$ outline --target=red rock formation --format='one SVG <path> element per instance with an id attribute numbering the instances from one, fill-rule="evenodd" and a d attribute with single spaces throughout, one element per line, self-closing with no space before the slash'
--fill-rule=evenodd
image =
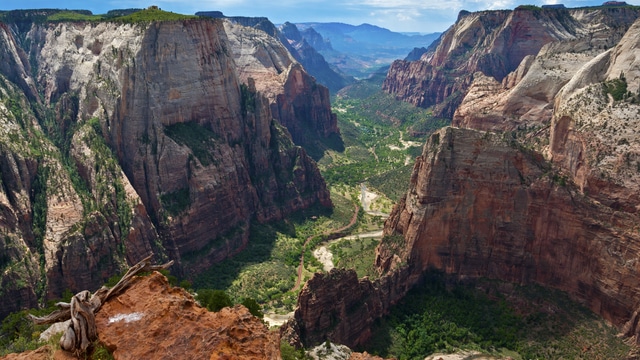
<path id="1" fill-rule="evenodd" d="M 273 116 L 279 120 L 288 130 L 295 143 L 299 145 L 306 145 L 316 137 L 325 138 L 332 134 L 339 134 L 336 115 L 331 112 L 330 98 L 328 89 L 320 84 L 298 63 L 287 49 L 295 50 L 290 46 L 286 46 L 282 41 L 287 41 L 284 37 L 278 38 L 261 31 L 225 21 L 225 30 L 228 35 L 234 59 L 237 65 L 240 81 L 246 84 L 252 79 L 257 90 L 268 98 Z"/>
<path id="2" fill-rule="evenodd" d="M 461 13 L 456 24 L 443 34 L 438 45 L 434 51 L 424 54 L 419 61 L 410 62 L 398 60 L 392 64 L 383 85 L 383 89 L 401 99 L 421 107 L 435 106 L 435 115 L 451 118 L 464 97 L 473 80 L 475 72 L 481 72 L 485 75 L 494 78 L 499 82 L 508 74 L 516 69 L 527 55 L 536 55 L 544 45 L 554 41 L 582 38 L 583 34 L 590 34 L 591 47 L 612 47 L 638 16 L 638 9 L 621 10 L 600 9 L 589 12 L 577 9 L 538 9 L 518 8 L 513 11 L 487 11 L 475 13 Z"/>
<path id="3" fill-rule="evenodd" d="M 105 346 L 115 359 L 238 359 L 269 360 L 280 359 L 280 339 L 278 333 L 270 331 L 262 321 L 249 313 L 248 309 L 240 305 L 213 313 L 198 305 L 192 296 L 182 288 L 171 287 L 166 278 L 157 272 L 150 275 L 136 278 L 131 286 L 119 295 L 111 298 L 103 305 L 96 315 L 96 323 L 100 346 Z M 1 359 L 77 359 L 66 351 L 45 346 L 37 350 L 18 354 L 11 354 Z"/>
<path id="4" fill-rule="evenodd" d="M 10 44 L 0 52 L 12 58 L 9 68 L 0 65 L 0 85 L 21 103 L 21 116 L 14 115 L 14 105 L 0 101 L 0 108 L 13 111 L 0 111 L 0 123 L 7 132 L 0 134 L 0 158 L 3 186 L 0 190 L 0 229 L 10 235 L 0 240 L 0 269 L 12 269 L 3 273 L 0 316 L 23 307 L 35 306 L 37 287 L 51 297 L 59 296 L 63 290 L 95 289 L 127 263 L 134 263 L 151 252 L 177 260 L 176 271 L 196 272 L 241 250 L 248 240 L 250 222 L 275 220 L 316 203 L 331 207 L 330 195 L 315 163 L 302 148 L 295 146 L 288 131 L 274 120 L 270 101 L 257 90 L 254 82 L 242 84 L 222 20 L 195 20 L 131 25 L 111 23 L 62 23 L 33 25 L 28 34 L 18 34 L 30 40 L 28 51 L 38 70 L 37 82 L 29 78 L 43 95 L 43 107 L 50 107 L 55 119 L 40 119 L 55 142 L 49 141 L 35 125 L 46 111 L 34 114 L 17 86 L 8 81 L 16 74 L 29 74 L 13 35 L 25 29 L 0 26 L 0 42 Z M 291 65 L 291 83 L 282 86 L 290 126 L 303 121 L 317 128 L 322 136 L 337 130 L 325 87 L 317 86 L 300 66 Z M 32 186 L 40 171 L 50 174 L 36 191 Z M 34 235 L 36 211 L 38 219 L 38 236 Z M 67 171 L 75 163 L 78 173 Z"/>
<path id="5" fill-rule="evenodd" d="M 293 319 L 289 320 L 281 329 L 281 335 L 291 343 L 298 346 L 313 347 L 327 340 L 353 348 L 366 342 L 371 334 L 371 328 L 375 320 L 388 312 L 391 306 L 401 299 L 415 282 L 416 280 L 406 267 L 372 282 L 369 278 L 358 279 L 354 270 L 334 269 L 326 274 L 317 273 L 305 285 L 299 295 L 297 305 Z"/>
<path id="6" fill-rule="evenodd" d="M 621 326 L 631 319 L 640 298 L 640 268 L 638 261 L 640 254 L 640 235 L 635 225 L 640 220 L 634 215 L 614 210 L 595 201 L 581 193 L 571 182 L 557 173 L 537 153 L 520 150 L 515 143 L 502 140 L 500 136 L 471 130 L 447 128 L 433 134 L 415 165 L 409 191 L 396 207 L 385 225 L 385 235 L 402 234 L 401 246 L 387 240 L 379 246 L 376 264 L 382 272 L 390 271 L 403 262 L 411 264 L 417 273 L 432 267 L 460 277 L 489 277 L 517 283 L 536 283 L 565 291 L 614 324 Z M 637 332 L 635 323 L 629 333 Z"/>
<path id="7" fill-rule="evenodd" d="M 210 312 L 197 304 L 191 295 L 181 288 L 172 288 L 161 274 L 154 273 L 146 277 L 141 278 L 123 293 L 106 302 L 96 315 L 96 323 L 100 342 L 111 351 L 115 359 L 173 359 L 177 357 L 199 359 L 280 359 L 279 334 L 270 331 L 264 323 L 249 313 L 245 307 L 238 305 L 232 308 L 225 308 L 216 313 Z"/>

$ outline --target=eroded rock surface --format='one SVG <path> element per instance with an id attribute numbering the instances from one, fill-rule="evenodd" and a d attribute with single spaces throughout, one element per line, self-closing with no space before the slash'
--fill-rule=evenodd
<path id="1" fill-rule="evenodd" d="M 510 73 L 518 68 L 526 57 L 538 54 L 544 45 L 559 41 L 572 41 L 581 42 L 590 49 L 603 51 L 615 45 L 639 15 L 638 10 L 633 8 L 555 9 L 532 9 L 520 7 L 512 11 L 485 11 L 473 13 L 461 12 L 455 25 L 441 36 L 438 46 L 424 54 L 419 61 L 397 61 L 392 64 L 382 88 L 400 99 L 421 107 L 435 106 L 434 115 L 451 118 L 479 72 L 500 82 Z M 541 84 L 542 89 L 562 84 L 563 75 L 554 83 Z M 578 52 L 585 50 L 580 46 L 575 46 Z"/>
<path id="2" fill-rule="evenodd" d="M 638 280 L 640 245 L 640 234 L 637 229 L 637 215 L 616 210 L 602 204 L 581 192 L 571 181 L 560 178 L 539 153 L 518 150 L 516 143 L 503 140 L 500 135 L 464 129 L 446 128 L 432 135 L 417 161 L 412 175 L 410 189 L 394 210 L 385 224 L 385 235 L 400 234 L 396 242 L 385 241 L 379 246 L 376 264 L 381 271 L 389 271 L 404 263 L 413 264 L 418 273 L 432 267 L 464 278 L 490 277 L 516 283 L 536 283 L 565 291 L 617 326 L 622 326 L 631 319 L 640 297 Z"/>
<path id="3" fill-rule="evenodd" d="M 0 35 L 5 62 L 0 68 L 0 161 L 2 168 L 0 194 L 0 229 L 7 234 L 0 239 L 0 267 L 3 271 L 0 316 L 20 308 L 35 306 L 38 297 L 59 297 L 63 290 L 96 289 L 111 276 L 152 252 L 160 259 L 169 257 L 177 261 L 176 271 L 194 273 L 241 250 L 248 242 L 250 222 L 280 219 L 292 212 L 319 203 L 331 207 L 330 195 L 314 161 L 292 141 L 287 127 L 326 136 L 337 131 L 326 88 L 316 84 L 279 42 L 261 31 L 252 41 L 269 41 L 273 44 L 246 56 L 231 43 L 223 20 L 198 19 L 181 21 L 126 24 L 111 22 L 77 22 L 1 24 Z M 275 71 L 276 83 L 258 74 Z M 265 64 L 263 59 L 283 59 Z"/>
<path id="4" fill-rule="evenodd" d="M 279 334 L 270 331 L 264 323 L 249 313 L 245 307 L 238 305 L 232 308 L 224 308 L 216 313 L 210 312 L 196 303 L 192 296 L 183 289 L 171 287 L 161 274 L 154 273 L 146 277 L 141 278 L 123 293 L 106 302 L 96 315 L 99 341 L 111 351 L 115 359 L 173 359 L 177 358 L 236 359 L 280 359 Z"/>

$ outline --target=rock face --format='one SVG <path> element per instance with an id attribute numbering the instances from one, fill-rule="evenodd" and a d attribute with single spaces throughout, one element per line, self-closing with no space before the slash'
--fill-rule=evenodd
<path id="1" fill-rule="evenodd" d="M 480 48 L 468 53 L 465 49 L 490 43 L 497 50 L 500 36 L 513 36 L 512 57 L 499 57 L 498 66 L 477 71 L 460 107 L 455 111 L 454 124 L 464 128 L 445 128 L 432 135 L 417 159 L 407 192 L 386 221 L 383 240 L 377 249 L 376 266 L 383 277 L 375 282 L 335 275 L 314 278 L 301 294 L 293 325 L 303 344 L 321 342 L 323 337 L 347 344 L 363 343 L 367 336 L 367 325 L 387 310 L 377 289 L 402 296 L 404 290 L 418 283 L 423 272 L 432 267 L 461 278 L 492 278 L 520 284 L 534 283 L 564 291 L 621 329 L 623 334 L 639 339 L 640 234 L 639 229 L 640 139 L 638 135 L 640 106 L 638 60 L 640 53 L 640 21 L 630 24 L 637 14 L 635 9 L 561 10 L 545 28 L 553 30 L 557 41 L 546 43 L 529 42 L 513 33 L 515 22 L 541 21 L 548 12 L 520 9 L 513 12 L 491 12 L 463 15 L 454 28 L 444 35 L 436 51 L 424 54 L 420 62 L 399 64 L 409 69 L 404 75 L 416 86 L 436 87 L 468 80 L 438 84 L 430 80 L 448 74 L 446 65 L 459 61 L 454 69 L 477 70 L 482 58 L 491 59 L 492 53 Z M 365 320 L 350 317 L 350 306 L 357 310 L 362 303 L 372 308 Z M 423 69 L 434 76 L 420 84 Z M 617 16 L 621 25 L 617 27 L 611 20 Z M 389 281 L 387 288 L 377 285 L 382 281 Z M 455 55 L 456 51 L 467 54 L 466 58 Z"/>
<path id="2" fill-rule="evenodd" d="M 269 100 L 271 112 L 288 130 L 296 144 L 305 145 L 313 138 L 318 137 L 324 138 L 334 134 L 339 134 L 336 115 L 331 112 L 329 90 L 323 86 L 318 85 L 315 80 L 292 56 L 282 42 L 286 42 L 289 48 L 296 52 L 286 39 L 281 40 L 255 28 L 243 26 L 227 21 L 225 25 L 241 81 L 248 83 L 250 78 L 254 80 L 258 91 L 266 96 Z"/>
<path id="3" fill-rule="evenodd" d="M 113 355 L 115 359 L 172 359 L 176 358 L 223 359 L 280 359 L 280 344 L 277 332 L 270 332 L 266 325 L 251 314 L 245 307 L 238 305 L 232 308 L 224 308 L 215 314 L 197 304 L 192 296 L 181 288 L 172 288 L 161 274 L 157 272 L 140 279 L 123 293 L 106 302 L 95 316 L 99 340 Z"/>
<path id="4" fill-rule="evenodd" d="M 541 155 L 535 152 L 519 150 L 516 142 L 503 140 L 500 135 L 464 129 L 446 128 L 431 136 L 414 168 L 409 191 L 396 207 L 385 224 L 386 239 L 403 239 L 399 242 L 385 241 L 379 246 L 376 264 L 382 272 L 390 271 L 402 263 L 412 264 L 418 273 L 431 267 L 462 277 L 489 277 L 517 283 L 536 283 L 565 291 L 614 324 L 620 327 L 631 319 L 640 298 L 638 279 L 639 272 L 640 234 L 637 229 L 638 215 L 614 210 L 585 195 L 570 181 L 557 174 Z M 403 237 L 388 237 L 397 233 Z"/>
<path id="5" fill-rule="evenodd" d="M 525 57 L 538 54 L 544 45 L 552 42 L 574 40 L 580 39 L 594 49 L 602 49 L 614 46 L 630 25 L 635 21 L 639 13 L 636 8 L 557 9 L 520 7 L 512 11 L 486 11 L 474 13 L 462 12 L 455 25 L 442 35 L 437 46 L 426 53 L 417 61 L 397 61 L 392 64 L 383 85 L 383 89 L 401 99 L 421 107 L 435 106 L 434 115 L 451 118 L 479 72 L 500 82 L 511 72 L 517 69 Z"/>
<path id="6" fill-rule="evenodd" d="M 371 328 L 375 320 L 388 312 L 391 306 L 401 299 L 416 281 L 411 270 L 405 267 L 373 281 L 366 278 L 358 279 L 354 270 L 333 269 L 327 274 L 316 273 L 313 278 L 306 283 L 299 295 L 294 317 L 286 323 L 281 330 L 282 337 L 293 344 L 313 347 L 327 340 L 336 343 L 346 345 L 351 348 L 364 344 L 369 338 L 371 334 Z"/>
<path id="7" fill-rule="evenodd" d="M 301 147 L 294 145 L 287 129 L 276 120 L 280 117 L 292 130 L 304 122 L 304 129 L 323 136 L 337 131 L 326 88 L 316 84 L 282 47 L 265 47 L 263 56 L 286 59 L 276 86 L 281 92 L 268 93 L 269 79 L 248 76 L 271 72 L 273 64 L 262 64 L 257 56 L 237 56 L 221 20 L 197 20 L 135 24 L 67 22 L 0 26 L 1 55 L 7 58 L 0 69 L 0 161 L 2 165 L 0 195 L 0 227 L 5 235 L 0 240 L 0 267 L 3 271 L 0 316 L 23 307 L 34 307 L 38 298 L 59 296 L 63 290 L 96 289 L 128 263 L 135 263 L 153 251 L 159 258 L 170 257 L 179 263 L 175 270 L 196 272 L 241 250 L 247 243 L 250 222 L 275 220 L 316 203 L 331 206 L 328 190 L 315 164 Z M 24 75 L 26 80 L 14 84 L 11 80 Z M 240 65 L 248 65 L 251 71 L 240 70 Z"/>
<path id="8" fill-rule="evenodd" d="M 198 12 L 197 15 L 228 20 L 228 27 L 240 26 L 234 32 L 240 40 L 239 45 L 245 55 L 252 46 L 256 48 L 256 54 L 260 54 L 264 47 L 274 48 L 279 47 L 284 47 L 288 53 L 285 58 L 291 57 L 301 64 L 310 75 L 314 77 L 316 81 L 326 87 L 331 91 L 335 92 L 352 82 L 353 78 L 341 74 L 332 69 L 321 54 L 303 38 L 295 25 L 287 22 L 278 28 L 266 17 L 250 17 L 226 16 L 222 13 L 217 11 L 209 12 Z M 275 59 L 263 58 L 266 54 L 262 52 L 263 59 L 258 59 L 266 66 Z M 316 33 L 316 37 L 322 44 L 322 36 Z M 244 33 L 238 32 L 239 28 L 244 28 Z M 260 30 L 266 34 L 259 33 L 255 30 Z M 278 69 L 278 74 L 283 70 Z M 267 39 L 263 35 L 268 35 Z M 234 44 L 234 48 L 239 47 Z"/>

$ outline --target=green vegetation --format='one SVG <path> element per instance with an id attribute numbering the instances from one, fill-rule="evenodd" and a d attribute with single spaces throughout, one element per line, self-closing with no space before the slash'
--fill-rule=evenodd
<path id="1" fill-rule="evenodd" d="M 421 153 L 422 146 L 427 137 L 434 131 L 449 124 L 448 120 L 433 118 L 431 110 L 418 108 L 407 103 L 396 100 L 393 96 L 382 92 L 373 82 L 361 82 L 342 92 L 340 97 L 334 100 L 333 109 L 338 116 L 338 121 L 345 147 L 344 151 L 328 151 L 318 161 L 322 174 L 330 185 L 344 184 L 354 186 L 366 181 L 375 186 L 378 190 L 395 199 L 399 198 L 398 189 L 406 190 L 410 173 L 408 166 L 412 166 L 415 157 Z M 416 133 L 417 137 L 409 136 Z"/>
<path id="2" fill-rule="evenodd" d="M 408 188 L 408 182 L 412 173 L 414 164 L 412 162 L 408 165 L 404 165 L 380 174 L 371 177 L 367 180 L 371 186 L 383 193 L 388 197 L 395 202 L 399 201 L 401 197 L 405 194 Z M 403 187 L 399 186 L 404 182 L 407 182 L 407 186 Z M 411 157 L 412 161 L 415 157 Z"/>
<path id="3" fill-rule="evenodd" d="M 204 167 L 216 162 L 214 151 L 216 147 L 216 142 L 219 137 L 212 131 L 194 122 L 187 122 L 185 123 L 177 123 L 172 125 L 166 126 L 164 130 L 165 134 L 177 143 L 181 145 L 186 146 L 191 150 L 193 154 Z"/>
<path id="4" fill-rule="evenodd" d="M 240 85 L 241 93 L 241 107 L 243 114 L 251 113 L 255 112 L 256 106 L 256 100 L 255 98 L 256 94 L 250 91 L 249 87 L 244 83 Z"/>
<path id="5" fill-rule="evenodd" d="M 297 349 L 289 344 L 283 339 L 280 344 L 280 349 L 282 360 L 306 360 L 307 358 L 304 349 Z"/>
<path id="6" fill-rule="evenodd" d="M 144 23 L 156 21 L 174 21 L 192 19 L 196 19 L 200 17 L 192 15 L 184 15 L 171 12 L 164 11 L 160 9 L 156 6 L 152 6 L 147 9 L 136 12 L 132 14 L 112 19 L 112 21 L 122 22 L 127 23 Z"/>
<path id="7" fill-rule="evenodd" d="M 313 234 L 320 234 L 330 229 L 338 228 L 349 223 L 353 210 L 353 203 L 344 199 L 337 202 L 333 210 L 319 206 L 293 214 L 288 220 L 269 224 L 260 224 L 252 223 L 250 229 L 250 238 L 246 249 L 233 257 L 213 266 L 193 279 L 193 286 L 197 289 L 217 289 L 226 291 L 235 303 L 250 298 L 270 308 L 291 311 L 295 303 L 297 294 L 289 291 L 294 287 L 297 275 L 297 269 L 306 239 Z M 322 268 L 308 251 L 305 255 L 306 277 Z M 313 249 L 310 245 L 308 249 Z"/>
<path id="8" fill-rule="evenodd" d="M 62 299 L 48 301 L 47 306 L 42 309 L 36 309 L 24 310 L 12 313 L 5 317 L 0 326 L 0 356 L 4 356 L 10 353 L 21 352 L 35 349 L 46 344 L 46 343 L 39 340 L 40 334 L 47 329 L 49 325 L 34 325 L 32 321 L 27 317 L 29 313 L 36 316 L 42 316 L 48 314 L 57 309 L 55 303 L 59 301 L 69 302 L 72 295 L 68 290 L 64 292 Z"/>
<path id="9" fill-rule="evenodd" d="M 624 358 L 631 348 L 616 336 L 616 331 L 607 325 L 588 310 L 568 299 L 565 294 L 535 286 L 521 287 L 503 283 L 483 280 L 470 284 L 454 283 L 440 273 L 432 272 L 427 275 L 424 283 L 410 292 L 392 311 L 390 315 L 379 321 L 366 350 L 385 356 L 393 356 L 399 359 L 421 359 L 434 352 L 452 352 L 460 350 L 471 350 L 495 356 L 510 356 L 515 359 L 589 358 Z M 509 294 L 509 302 L 502 296 L 506 289 Z"/>
<path id="10" fill-rule="evenodd" d="M 333 263 L 336 268 L 347 268 L 354 269 L 359 277 L 367 276 L 371 279 L 377 278 L 378 274 L 374 267 L 375 259 L 375 250 L 379 243 L 379 240 L 372 238 L 358 239 L 354 240 L 343 240 L 331 244 L 329 248 L 333 255 Z"/>
<path id="11" fill-rule="evenodd" d="M 43 165 L 38 167 L 35 179 L 32 186 L 33 222 L 32 227 L 35 239 L 37 249 L 40 254 L 44 254 L 44 249 L 43 242 L 46 230 L 47 212 L 47 188 L 50 169 L 46 166 Z"/>
<path id="12" fill-rule="evenodd" d="M 619 101 L 624 99 L 628 95 L 626 78 L 622 72 L 619 77 L 620 78 L 610 80 L 603 82 L 603 94 L 605 95 L 610 94 L 615 101 Z"/>
<path id="13" fill-rule="evenodd" d="M 205 307 L 210 311 L 217 312 L 223 308 L 232 306 L 233 304 L 229 296 L 222 290 L 202 289 L 197 292 L 196 298 L 201 305 Z"/>
<path id="14" fill-rule="evenodd" d="M 90 15 L 83 13 L 72 11 L 61 11 L 50 15 L 47 17 L 47 21 L 53 22 L 74 21 L 100 21 L 106 18 L 102 15 Z"/>
<path id="15" fill-rule="evenodd" d="M 190 198 L 190 194 L 189 187 L 185 187 L 176 191 L 164 194 L 160 196 L 161 201 L 164 208 L 167 212 L 173 216 L 179 215 L 189 207 L 191 203 Z"/>

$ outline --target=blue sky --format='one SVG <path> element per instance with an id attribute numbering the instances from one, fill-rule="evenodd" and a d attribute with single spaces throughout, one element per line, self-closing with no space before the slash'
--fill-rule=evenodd
<path id="1" fill-rule="evenodd" d="M 0 10 L 7 10 L 21 8 L 49 8 L 88 9 L 97 14 L 119 8 L 145 8 L 151 5 L 157 5 L 164 10 L 193 15 L 196 11 L 213 10 L 222 11 L 225 15 L 236 16 L 267 16 L 273 23 L 292 22 L 342 22 L 357 25 L 364 23 L 372 24 L 401 32 L 442 32 L 454 23 L 460 10 L 474 11 L 492 9 L 512 9 L 521 4 L 541 5 L 545 4 L 562 3 L 568 7 L 591 6 L 598 5 L 605 1 L 583 0 L 460 0 L 305 0 L 277 0 L 273 1 L 255 0 L 203 0 L 199 1 L 179 0 L 150 0 L 146 1 L 128 0 L 79 1 L 75 0 L 0 0 Z M 627 0 L 628 4 L 639 5 L 640 0 Z"/>

